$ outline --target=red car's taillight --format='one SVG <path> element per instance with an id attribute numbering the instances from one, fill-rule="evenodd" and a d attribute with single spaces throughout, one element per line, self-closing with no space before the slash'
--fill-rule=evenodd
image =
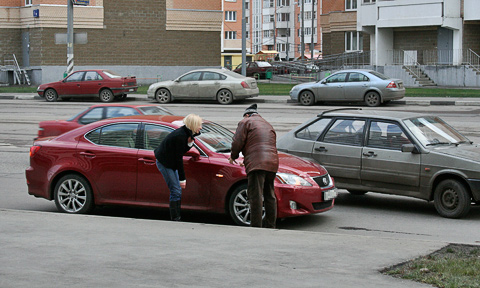
<path id="1" fill-rule="evenodd" d="M 395 82 L 393 81 L 391 81 L 387 86 L 386 88 L 397 88 L 397 86 Z"/>
<path id="2" fill-rule="evenodd" d="M 30 157 L 32 157 L 40 150 L 41 146 L 37 145 L 35 145 L 31 147 L 30 150 Z"/>
<path id="3" fill-rule="evenodd" d="M 44 137 L 44 128 L 39 127 L 38 132 L 38 138 Z"/>
<path id="4" fill-rule="evenodd" d="M 241 82 L 242 87 L 247 89 L 250 88 L 248 84 L 244 81 Z"/>

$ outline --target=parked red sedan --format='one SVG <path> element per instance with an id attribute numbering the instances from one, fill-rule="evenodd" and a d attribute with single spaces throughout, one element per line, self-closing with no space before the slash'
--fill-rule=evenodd
<path id="1" fill-rule="evenodd" d="M 183 125 L 182 116 L 130 116 L 99 121 L 68 132 L 50 140 L 36 142 L 30 149 L 30 166 L 25 170 L 29 194 L 54 201 L 59 211 L 75 214 L 89 212 L 97 205 L 124 205 L 169 208 L 169 191 L 155 164 L 153 149 L 173 130 Z M 182 209 L 228 214 L 237 225 L 250 225 L 250 211 L 247 193 L 247 179 L 244 168 L 237 165 L 231 165 L 228 160 L 233 133 L 225 128 L 213 122 L 205 121 L 200 135 L 194 146 L 184 157 L 185 172 L 189 183 L 182 195 Z M 333 208 L 336 192 L 332 178 L 322 166 L 288 154 L 279 153 L 280 164 L 275 183 L 279 218 L 324 212 Z"/>
<path id="2" fill-rule="evenodd" d="M 38 135 L 35 140 L 45 137 L 56 136 L 84 125 L 92 123 L 101 120 L 110 118 L 134 115 L 174 115 L 171 111 L 165 108 L 155 104 L 139 105 L 117 104 L 100 104 L 98 105 L 93 105 L 67 120 L 55 120 L 41 121 L 39 124 Z"/>
<path id="3" fill-rule="evenodd" d="M 117 97 L 126 98 L 128 93 L 136 92 L 138 88 L 136 78 L 135 76 L 123 77 L 109 70 L 96 70 L 83 70 L 74 72 L 61 81 L 44 84 L 41 84 L 37 89 L 38 96 L 45 98 L 46 101 L 50 102 L 54 102 L 63 97 L 99 97 L 102 102 L 112 102 L 116 96 Z"/>

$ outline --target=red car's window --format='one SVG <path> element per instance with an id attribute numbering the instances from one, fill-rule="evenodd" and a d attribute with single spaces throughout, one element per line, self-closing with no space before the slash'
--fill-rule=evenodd
<path id="1" fill-rule="evenodd" d="M 66 78 L 65 82 L 75 82 L 82 81 L 83 77 L 85 73 L 86 72 L 76 72 L 70 75 L 70 76 Z"/>
<path id="2" fill-rule="evenodd" d="M 85 138 L 89 140 L 95 144 L 102 145 L 121 147 L 130 148 L 135 148 L 136 139 L 136 135 L 138 124 L 136 123 L 118 123 L 113 125 L 104 126 L 92 131 L 85 135 Z"/>
<path id="3" fill-rule="evenodd" d="M 80 118 L 78 122 L 85 125 L 86 124 L 92 123 L 103 119 L 103 108 L 99 107 L 97 108 L 93 108 L 93 109 L 89 111 Z"/>
<path id="4" fill-rule="evenodd" d="M 85 77 L 85 81 L 92 81 L 99 80 L 103 80 L 103 78 L 95 71 L 87 71 Z"/>
<path id="5" fill-rule="evenodd" d="M 144 145 L 145 149 L 152 150 L 153 150 L 159 146 L 160 144 L 165 138 L 172 130 L 172 129 L 165 127 L 157 125 L 148 124 L 145 126 L 144 135 Z"/>
<path id="6" fill-rule="evenodd" d="M 141 114 L 136 110 L 134 108 L 126 107 L 108 107 L 107 109 L 106 118 L 120 117 L 124 116 L 139 115 Z"/>

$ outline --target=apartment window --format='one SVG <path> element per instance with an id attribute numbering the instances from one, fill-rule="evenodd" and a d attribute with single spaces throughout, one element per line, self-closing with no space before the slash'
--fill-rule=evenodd
<path id="1" fill-rule="evenodd" d="M 345 51 L 356 51 L 363 50 L 363 37 L 361 33 L 359 32 L 345 32 Z"/>
<path id="2" fill-rule="evenodd" d="M 305 30 L 305 35 L 311 35 L 311 27 L 306 27 Z"/>
<path id="3" fill-rule="evenodd" d="M 31 6 L 32 5 L 32 1 L 34 0 L 25 0 L 25 6 Z"/>
<path id="4" fill-rule="evenodd" d="M 245 9 L 248 10 L 249 8 L 249 2 L 245 2 Z"/>
<path id="5" fill-rule="evenodd" d="M 237 2 L 237 0 L 225 0 L 225 2 Z"/>
<path id="6" fill-rule="evenodd" d="M 285 52 L 286 50 L 286 44 L 281 43 L 277 43 L 277 48 L 276 50 L 280 52 Z"/>
<path id="7" fill-rule="evenodd" d="M 236 11 L 225 11 L 225 20 L 228 21 L 232 21 L 232 22 L 236 21 Z"/>
<path id="8" fill-rule="evenodd" d="M 268 8 L 275 7 L 274 4 L 275 3 L 274 0 L 265 0 L 264 3 L 264 8 Z"/>
<path id="9" fill-rule="evenodd" d="M 290 14 L 288 13 L 277 13 L 277 21 L 281 22 L 283 21 L 287 21 L 287 23 L 290 19 L 289 20 L 290 16 L 289 18 Z"/>
<path id="10" fill-rule="evenodd" d="M 246 31 L 245 32 L 247 40 L 249 37 L 249 31 L 248 30 Z"/>
<path id="11" fill-rule="evenodd" d="M 374 3 L 377 1 L 375 0 L 363 0 L 363 3 Z"/>
<path id="12" fill-rule="evenodd" d="M 277 0 L 277 7 L 280 6 L 290 6 L 290 0 Z"/>
<path id="13" fill-rule="evenodd" d="M 357 0 L 345 0 L 345 9 L 348 10 L 356 10 L 357 8 Z"/>
<path id="14" fill-rule="evenodd" d="M 228 40 L 232 39 L 236 39 L 236 31 L 225 31 L 225 39 Z"/>
<path id="15" fill-rule="evenodd" d="M 313 1 L 311 0 L 304 0 L 305 5 L 306 4 L 309 4 Z"/>

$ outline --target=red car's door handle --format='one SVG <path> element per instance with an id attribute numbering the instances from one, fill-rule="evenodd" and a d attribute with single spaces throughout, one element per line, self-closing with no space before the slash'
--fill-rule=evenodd
<path id="1" fill-rule="evenodd" d="M 148 165 L 152 165 L 156 164 L 155 160 L 154 160 L 147 158 L 140 158 L 137 160 L 142 161 L 146 164 Z"/>
<path id="2" fill-rule="evenodd" d="M 94 158 L 96 155 L 94 153 L 90 152 L 80 152 L 80 156 L 81 155 L 88 158 Z"/>

